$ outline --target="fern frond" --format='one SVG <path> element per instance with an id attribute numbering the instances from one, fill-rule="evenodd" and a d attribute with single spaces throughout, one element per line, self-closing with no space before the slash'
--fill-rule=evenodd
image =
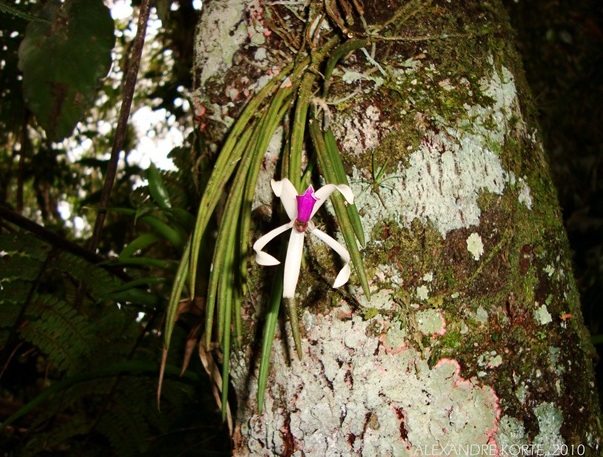
<path id="1" fill-rule="evenodd" d="M 51 449 L 55 449 L 67 441 L 75 437 L 84 435 L 90 430 L 90 425 L 86 420 L 85 416 L 80 415 L 56 420 L 61 423 L 49 432 L 36 434 L 27 444 L 22 453 L 22 457 L 32 457 L 41 455 Z"/>
<path id="2" fill-rule="evenodd" d="M 131 409 L 121 407 L 106 413 L 101 420 L 97 428 L 100 433 L 106 436 L 110 443 L 113 450 L 113 454 L 117 457 L 135 457 L 139 455 L 147 449 L 149 444 L 146 440 L 149 434 L 149 430 L 145 415 L 148 414 L 148 409 L 142 410 L 138 407 Z"/>
<path id="3" fill-rule="evenodd" d="M 50 250 L 50 247 L 36 238 L 25 233 L 19 232 L 15 232 L 11 233 L 0 233 L 0 253 L 2 253 L 2 258 L 13 257 L 11 256 L 18 255 L 38 259 L 40 262 L 44 260 Z"/>
<path id="4" fill-rule="evenodd" d="M 40 18 L 29 13 L 21 9 L 10 5 L 4 1 L 0 1 L 0 12 L 12 15 L 12 16 L 20 18 L 29 21 L 37 21 L 48 22 L 46 19 Z"/>
<path id="5" fill-rule="evenodd" d="M 24 303 L 28 294 L 31 282 L 20 278 L 16 278 L 8 279 L 0 277 L 0 305 L 3 307 L 9 304 L 20 304 Z M 1 319 L 2 324 L 7 324 L 8 321 Z"/>
<path id="6" fill-rule="evenodd" d="M 103 264 L 94 256 L 79 255 L 77 249 L 64 250 L 64 245 L 17 228 L 10 232 L 0 229 L 0 354 L 3 358 L 4 381 L 15 375 L 26 363 L 31 372 L 27 385 L 4 383 L 2 388 L 24 404 L 0 425 L 0 429 L 20 430 L 10 443 L 23 455 L 94 455 L 139 456 L 148 449 L 153 436 L 170 436 L 170 421 L 197 400 L 189 391 L 198 392 L 199 377 L 190 371 L 178 379 L 179 367 L 169 365 L 166 370 L 171 388 L 165 391 L 164 408 L 174 413 L 170 418 L 159 415 L 155 401 L 157 364 L 153 362 L 161 335 L 148 331 L 137 319 L 138 301 L 137 292 L 151 296 L 148 291 L 154 280 L 147 268 L 139 277 L 129 277 Z M 28 425 L 24 428 L 14 427 L 17 420 Z M 153 307 L 157 306 L 161 297 L 157 294 Z M 46 366 L 38 365 L 40 359 L 44 359 Z"/>
<path id="7" fill-rule="evenodd" d="M 26 316 L 28 320 L 20 329 L 20 334 L 22 338 L 40 349 L 59 370 L 71 373 L 81 369 L 82 362 L 90 353 L 90 347 L 93 336 L 93 328 L 90 322 L 77 313 L 69 304 L 54 297 L 37 295 L 32 301 Z"/>
<path id="8" fill-rule="evenodd" d="M 7 290 L 15 281 L 32 281 L 36 279 L 40 266 L 47 256 L 50 248 L 35 238 L 30 236 L 23 236 L 19 233 L 5 234 L 0 234 L 0 287 L 3 292 L 0 296 L 0 304 L 8 301 L 19 302 L 20 300 L 14 296 L 11 290 Z M 25 286 L 21 291 L 20 297 L 27 294 L 28 286 Z M 19 292 L 16 286 L 14 291 Z"/>
<path id="9" fill-rule="evenodd" d="M 57 269 L 64 274 L 68 275 L 85 285 L 94 300 L 101 301 L 113 290 L 121 285 L 121 281 L 105 269 L 91 263 L 70 253 L 62 252 L 61 254 L 53 264 L 53 268 Z"/>

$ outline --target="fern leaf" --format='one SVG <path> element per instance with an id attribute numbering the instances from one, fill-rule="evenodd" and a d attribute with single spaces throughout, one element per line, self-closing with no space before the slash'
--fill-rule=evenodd
<path id="1" fill-rule="evenodd" d="M 149 412 L 140 411 L 139 408 L 131 409 L 121 407 L 105 414 L 98 425 L 98 429 L 110 442 L 116 457 L 136 457 L 146 450 L 147 446 L 146 438 L 149 434 L 148 425 L 145 420 L 144 414 Z"/>
<path id="2" fill-rule="evenodd" d="M 101 301 L 105 298 L 107 294 L 122 284 L 114 275 L 113 275 L 106 270 L 88 262 L 74 255 L 63 252 L 54 263 L 53 267 L 70 276 L 85 285 L 94 300 Z"/>
<path id="3" fill-rule="evenodd" d="M 92 339 L 93 333 L 91 324 L 74 310 L 70 305 L 54 297 L 37 295 L 34 298 L 27 312 L 28 321 L 21 326 L 20 331 L 22 338 L 39 348 L 57 368 L 68 373 L 74 372 L 81 368 L 83 360 L 90 354 L 90 343 Z"/>
<path id="4" fill-rule="evenodd" d="M 84 416 L 73 416 L 66 420 L 56 419 L 60 424 L 49 432 L 36 434 L 27 444 L 21 455 L 24 457 L 43 455 L 52 449 L 57 449 L 68 440 L 75 437 L 84 435 L 89 431 L 90 427 Z"/>
<path id="5" fill-rule="evenodd" d="M 22 9 L 11 6 L 4 1 L 0 0 L 0 12 L 12 15 L 12 16 L 20 18 L 29 21 L 36 21 L 49 22 L 45 19 L 40 18 L 22 10 Z"/>

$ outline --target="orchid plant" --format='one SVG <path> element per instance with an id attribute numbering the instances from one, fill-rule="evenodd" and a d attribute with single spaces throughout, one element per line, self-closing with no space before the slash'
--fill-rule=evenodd
<path id="1" fill-rule="evenodd" d="M 269 372 L 270 356 L 282 301 L 287 306 L 297 354 L 301 358 L 302 350 L 294 296 L 300 273 L 306 231 L 334 249 L 343 260 L 343 266 L 332 285 L 341 287 L 350 278 L 350 263 L 354 264 L 356 275 L 366 297 L 370 297 L 370 289 L 359 246 L 364 246 L 364 233 L 358 211 L 354 204 L 352 191 L 347 184 L 328 184 L 315 191 L 311 186 L 301 196 L 296 192 L 302 168 L 302 150 L 313 151 L 320 172 L 328 183 L 348 183 L 336 140 L 330 129 L 318 116 L 314 95 L 321 79 L 325 80 L 323 99 L 327 95 L 326 84 L 339 59 L 366 43 L 364 39 L 341 43 L 339 36 L 333 36 L 306 57 L 282 69 L 251 98 L 230 129 L 218 155 L 202 195 L 192 235 L 184 250 L 175 278 L 167 309 L 162 371 L 165 365 L 172 335 L 180 312 L 183 293 L 192 298 L 204 297 L 205 309 L 204 336 L 200 342 L 207 354 L 214 348 L 222 350 L 222 375 L 209 369 L 224 419 L 228 414 L 228 395 L 231 341 L 241 342 L 243 338 L 243 321 L 241 312 L 245 291 L 247 272 L 248 237 L 250 232 L 252 202 L 264 155 L 277 129 L 290 114 L 291 106 L 295 106 L 289 140 L 288 172 L 293 180 L 272 181 L 272 188 L 284 206 L 290 221 L 259 238 L 253 246 L 257 262 L 262 265 L 277 265 L 282 262 L 262 250 L 268 243 L 282 233 L 291 230 L 283 271 L 273 283 L 264 323 L 258 380 L 257 409 L 261 411 Z M 315 227 L 311 219 L 330 196 L 345 246 Z M 200 254 L 206 246 L 214 246 L 207 286 L 200 289 Z M 217 216 L 217 238 L 213 241 L 208 227 Z M 215 210 L 225 196 L 225 188 L 227 197 L 219 216 Z M 318 69 L 326 62 L 327 70 L 323 77 Z M 308 132 L 312 144 L 305 144 Z M 332 195 L 337 190 L 341 195 Z"/>
<path id="2" fill-rule="evenodd" d="M 261 265 L 268 266 L 279 265 L 280 261 L 271 255 L 263 251 L 264 247 L 277 236 L 291 229 L 284 267 L 283 288 L 283 299 L 293 299 L 300 272 L 305 234 L 307 232 L 321 240 L 336 252 L 344 260 L 344 265 L 338 274 L 333 284 L 334 289 L 346 284 L 350 276 L 350 254 L 345 247 L 330 236 L 315 227 L 311 220 L 318 210 L 327 200 L 334 191 L 338 190 L 344 197 L 349 204 L 353 203 L 353 194 L 351 188 L 346 185 L 328 184 L 315 191 L 311 185 L 302 195 L 298 195 L 294 185 L 286 178 L 280 181 L 271 180 L 271 185 L 275 194 L 281 201 L 290 220 L 289 222 L 265 234 L 254 243 L 253 248 L 256 253 L 256 262 Z"/>

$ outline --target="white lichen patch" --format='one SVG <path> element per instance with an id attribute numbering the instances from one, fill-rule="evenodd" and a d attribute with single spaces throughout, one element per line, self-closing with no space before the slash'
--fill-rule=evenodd
<path id="1" fill-rule="evenodd" d="M 562 375 L 566 371 L 564 366 L 560 362 L 560 358 L 561 350 L 557 347 L 550 346 L 548 351 L 549 353 L 549 362 L 551 366 L 558 374 Z"/>
<path id="2" fill-rule="evenodd" d="M 317 314 L 302 341 L 305 353 L 302 361 L 292 359 L 281 343 L 275 342 L 272 360 L 272 373 L 268 383 L 268 393 L 262 416 L 254 415 L 254 404 L 239 409 L 244 416 L 239 419 L 242 435 L 248 437 L 248 446 L 254 456 L 282 455 L 286 443 L 293 443 L 297 451 L 308 457 L 341 456 L 412 456 L 427 446 L 467 445 L 491 443 L 498 424 L 499 415 L 498 400 L 492 388 L 461 377 L 459 363 L 445 358 L 430 369 L 424 354 L 410 348 L 389 352 L 378 338 L 371 334 L 372 323 L 355 316 L 345 321 Z M 233 364 L 233 378 L 239 392 L 247 391 L 256 381 L 249 378 L 244 365 Z M 239 361 L 247 360 L 247 356 L 241 355 Z"/>
<path id="3" fill-rule="evenodd" d="M 256 51 L 254 55 L 254 57 L 257 61 L 261 61 L 267 58 L 267 53 L 266 48 L 262 47 L 259 47 Z"/>
<path id="4" fill-rule="evenodd" d="M 341 78 L 343 82 L 350 84 L 355 83 L 361 81 L 370 81 L 374 82 L 376 88 L 382 85 L 384 81 L 382 77 L 370 75 L 351 70 L 345 70 Z"/>
<path id="5" fill-rule="evenodd" d="M 429 290 L 426 285 L 422 285 L 416 288 L 416 295 L 417 299 L 424 301 L 426 301 L 429 297 Z"/>
<path id="6" fill-rule="evenodd" d="M 481 238 L 479 234 L 474 232 L 466 239 L 467 248 L 470 253 L 475 261 L 479 260 L 481 256 L 484 252 L 484 246 Z"/>
<path id="7" fill-rule="evenodd" d="M 270 141 L 263 159 L 263 163 L 259 171 L 258 179 L 252 203 L 252 210 L 259 208 L 263 208 L 268 210 L 272 207 L 272 203 L 274 199 L 274 194 L 271 185 L 271 180 L 275 173 L 276 165 L 279 156 L 283 146 L 284 130 L 282 127 L 278 127 L 272 137 Z"/>
<path id="8" fill-rule="evenodd" d="M 196 46 L 197 57 L 196 62 L 201 71 L 197 87 L 203 87 L 206 81 L 214 75 L 226 72 L 232 65 L 234 55 L 248 38 L 247 27 L 244 19 L 246 0 L 230 0 L 226 2 L 214 2 L 201 17 L 199 28 L 203 33 L 199 34 L 199 40 Z"/>
<path id="9" fill-rule="evenodd" d="M 519 202 L 526 206 L 528 209 L 532 209 L 532 201 L 531 192 L 529 187 L 523 178 L 520 178 L 519 183 L 520 187 L 519 194 L 518 198 Z"/>
<path id="10" fill-rule="evenodd" d="M 228 127 L 234 121 L 229 115 L 230 110 L 235 106 L 234 102 L 249 98 L 280 71 L 278 63 L 268 61 L 272 55 L 269 47 L 264 46 L 271 31 L 264 26 L 264 9 L 259 0 L 228 0 L 219 2 L 212 2 L 203 8 L 195 45 L 196 80 L 194 85 L 198 88 L 194 94 L 195 102 L 205 114 L 205 120 L 210 120 Z M 235 57 L 240 50 L 250 50 L 258 66 L 265 69 L 266 74 L 251 81 L 246 72 L 239 72 L 231 85 L 226 87 L 223 94 L 229 101 L 224 103 L 221 96 L 219 103 L 212 103 L 209 96 L 206 92 L 209 80 L 215 83 L 212 87 L 218 86 L 234 65 L 240 62 Z M 216 145 L 212 143 L 210 147 L 216 149 Z"/>
<path id="11" fill-rule="evenodd" d="M 548 402 L 544 402 L 534 408 L 535 415 L 538 421 L 539 431 L 538 435 L 534 438 L 534 444 L 539 448 L 543 450 L 543 455 L 556 455 L 565 443 L 559 432 L 563 422 L 563 416 L 560 410 L 555 407 L 553 403 Z"/>
<path id="12" fill-rule="evenodd" d="M 476 134 L 476 139 L 484 147 L 488 148 L 492 145 L 502 145 L 513 121 L 513 116 L 518 114 L 518 108 L 517 91 L 512 73 L 505 67 L 501 67 L 499 71 L 495 70 L 490 79 L 481 79 L 480 88 L 483 94 L 491 98 L 495 102 L 489 106 L 474 105 L 468 107 L 464 122 L 464 126 Z M 448 133 L 459 138 L 463 136 L 462 129 L 452 127 Z M 496 125 L 498 128 L 491 127 Z"/>
<path id="13" fill-rule="evenodd" d="M 405 349 L 407 350 L 409 337 L 407 329 L 403 327 L 398 323 L 392 323 L 387 329 L 383 335 L 381 335 L 380 340 L 384 346 L 385 350 L 389 353 L 397 353 Z"/>
<path id="14" fill-rule="evenodd" d="M 478 366 L 485 368 L 492 369 L 500 366 L 503 362 L 502 356 L 495 351 L 490 351 L 480 355 L 478 358 Z"/>
<path id="15" fill-rule="evenodd" d="M 488 311 L 481 306 L 480 305 L 476 311 L 475 317 L 478 322 L 482 324 L 486 324 L 489 319 Z"/>
<path id="16" fill-rule="evenodd" d="M 518 400 L 522 403 L 524 403 L 526 399 L 528 393 L 528 389 L 526 385 L 525 384 L 521 384 L 515 391 L 515 395 Z"/>
<path id="17" fill-rule="evenodd" d="M 381 264 L 377 266 L 374 278 L 374 280 L 394 285 L 402 285 L 403 281 L 400 277 L 400 273 L 397 267 L 391 264 Z"/>
<path id="18" fill-rule="evenodd" d="M 381 176 L 379 190 L 382 200 L 376 194 L 371 183 L 362 178 L 362 173 L 353 168 L 351 183 L 356 196 L 356 204 L 363 217 L 366 238 L 370 241 L 373 227 L 380 221 L 393 220 L 408 228 L 416 218 L 425 224 L 432 224 L 444 238 L 450 231 L 479 225 L 481 213 L 478 203 L 478 196 L 484 192 L 502 195 L 512 176 L 503 168 L 498 151 L 503 149 L 506 135 L 511 132 L 514 117 L 521 115 L 517 107 L 517 94 L 513 77 L 505 67 L 490 77 L 481 81 L 481 91 L 495 101 L 489 106 L 466 106 L 466 120 L 450 126 L 442 119 L 438 120 L 439 132 L 428 131 L 418 147 L 408 157 L 407 166 L 400 166 L 395 172 Z M 342 132 L 344 151 L 355 154 L 367 147 L 346 129 Z M 370 131 L 371 125 L 365 125 L 354 117 L 349 128 L 357 129 L 356 137 L 361 134 L 373 139 L 377 136 Z M 528 184 L 520 181 L 521 188 L 519 197 L 526 206 L 532 206 Z M 362 120 L 367 117 L 361 113 L 357 113 Z"/>
<path id="19" fill-rule="evenodd" d="M 334 120 L 331 125 L 334 135 L 341 139 L 343 150 L 347 153 L 356 155 L 373 148 L 377 147 L 392 127 L 387 120 L 382 119 L 382 114 L 376 106 L 370 106 L 365 108 L 358 106 L 351 115 L 346 115 L 346 119 L 338 119 L 335 112 L 333 115 Z"/>
<path id="20" fill-rule="evenodd" d="M 552 322 L 552 317 L 548 310 L 547 306 L 543 304 L 534 311 L 534 315 L 537 322 L 541 325 L 545 325 L 551 322 Z"/>
<path id="21" fill-rule="evenodd" d="M 517 448 L 526 445 L 527 441 L 525 437 L 525 430 L 523 424 L 518 420 L 510 416 L 503 416 L 500 421 L 499 427 L 495 436 L 499 447 L 502 451 L 502 455 L 508 454 Z"/>
<path id="22" fill-rule="evenodd" d="M 502 365 L 503 361 L 502 356 L 499 354 L 496 355 L 490 359 L 489 364 L 489 368 L 495 368 L 501 365 Z"/>
<path id="23" fill-rule="evenodd" d="M 417 312 L 415 317 L 417 324 L 417 329 L 423 334 L 432 336 L 435 335 L 444 335 L 446 331 L 446 323 L 440 310 L 430 309 Z"/>
<path id="24" fill-rule="evenodd" d="M 363 223 L 367 240 L 371 239 L 372 229 L 378 221 L 392 219 L 408 228 L 414 219 L 419 219 L 425 224 L 431 222 L 443 237 L 452 230 L 478 225 L 481 212 L 476 201 L 480 191 L 488 191 L 501 195 L 504 189 L 505 175 L 497 155 L 490 151 L 483 151 L 468 141 L 463 145 L 451 145 L 454 150 L 438 151 L 438 145 L 428 141 L 423 143 L 421 148 L 409 156 L 409 167 L 383 177 L 381 181 L 388 184 L 379 187 L 380 195 L 386 201 L 384 206 L 370 186 L 361 180 L 358 171 L 354 169 L 351 186 L 358 197 L 355 202 L 361 213 L 364 214 Z M 443 139 L 434 137 L 435 142 Z"/>
<path id="25" fill-rule="evenodd" d="M 370 308 L 382 311 L 393 311 L 397 310 L 399 306 L 396 303 L 392 298 L 394 291 L 390 289 L 382 289 L 372 293 L 370 301 L 364 295 L 360 288 L 358 290 L 358 304 L 363 308 L 368 309 Z"/>
<path id="26" fill-rule="evenodd" d="M 544 272 L 550 277 L 552 277 L 555 272 L 555 269 L 552 264 L 551 266 L 550 264 L 544 268 Z"/>

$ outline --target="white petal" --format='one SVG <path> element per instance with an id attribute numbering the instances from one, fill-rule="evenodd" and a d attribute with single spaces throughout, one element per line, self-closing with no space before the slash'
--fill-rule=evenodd
<path id="1" fill-rule="evenodd" d="M 335 190 L 338 190 L 344 197 L 348 203 L 352 204 L 354 200 L 354 196 L 351 188 L 347 185 L 341 185 L 327 184 L 315 192 L 315 196 L 319 199 L 315 205 L 312 212 L 311 216 L 312 218 L 317 211 L 326 201 Z"/>
<path id="2" fill-rule="evenodd" d="M 333 284 L 333 288 L 338 288 L 345 284 L 349 279 L 351 272 L 351 270 L 349 264 L 345 264 L 345 265 L 340 271 Z"/>
<path id="3" fill-rule="evenodd" d="M 266 253 L 266 252 L 261 251 L 256 253 L 256 255 L 255 259 L 257 264 L 264 266 L 274 266 L 280 264 L 280 261 L 271 255 Z"/>
<path id="4" fill-rule="evenodd" d="M 268 266 L 278 265 L 280 262 L 279 260 L 267 253 L 261 250 L 274 238 L 287 230 L 292 228 L 293 224 L 294 223 L 290 222 L 274 229 L 261 237 L 254 243 L 253 248 L 256 253 L 256 262 L 261 265 Z"/>
<path id="5" fill-rule="evenodd" d="M 292 221 L 297 218 L 297 201 L 296 196 L 298 195 L 296 190 L 292 183 L 286 178 L 280 181 L 271 180 L 271 184 L 272 188 L 276 196 L 280 198 L 282 203 L 289 218 Z"/>
<path id="6" fill-rule="evenodd" d="M 346 248 L 330 236 L 327 234 L 317 229 L 313 229 L 310 233 L 320 239 L 335 251 L 344 260 L 345 264 L 338 274 L 338 275 L 333 285 L 334 289 L 339 287 L 346 283 L 349 279 L 351 272 L 349 264 L 350 260 L 350 255 Z"/>
<path id="7" fill-rule="evenodd" d="M 303 250 L 304 236 L 303 232 L 300 233 L 293 229 L 290 236 L 284 268 L 283 289 L 283 298 L 294 298 L 296 286 L 298 281 L 300 270 Z"/>
<path id="8" fill-rule="evenodd" d="M 342 185 L 344 184 L 340 185 L 336 185 L 338 190 L 344 197 L 349 204 L 353 204 L 354 202 L 354 195 L 352 189 L 347 185 Z"/>

